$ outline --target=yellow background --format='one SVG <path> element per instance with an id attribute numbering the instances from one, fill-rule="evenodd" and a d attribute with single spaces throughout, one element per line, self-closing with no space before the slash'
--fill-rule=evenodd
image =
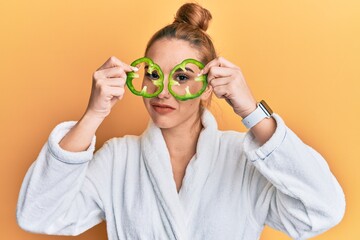
<path id="1" fill-rule="evenodd" d="M 360 163 L 359 159 L 360 75 L 360 0 L 339 1 L 311 0 L 291 1 L 287 0 L 257 1 L 204 0 L 198 2 L 211 11 L 213 18 L 209 32 L 220 55 L 240 66 L 257 100 L 266 99 L 269 104 L 304 141 L 315 148 L 326 158 L 331 169 L 346 192 L 347 208 L 343 221 L 333 229 L 313 239 L 360 239 L 359 226 L 360 209 L 359 175 Z M 171 22 L 176 10 L 184 1 L 141 0 L 137 1 L 89 1 L 64 0 L 60 1 L 39 0 L 35 1 L 3 0 L 0 4 L 0 92 L 0 134 L 1 157 L 0 178 L 1 195 L 0 202 L 0 239 L 70 239 L 67 237 L 52 237 L 26 233 L 17 226 L 15 216 L 17 197 L 25 172 L 38 155 L 50 132 L 56 124 L 66 120 L 78 120 L 85 110 L 90 93 L 92 73 L 112 55 L 128 63 L 142 55 L 147 41 L 156 30 Z M 140 134 L 146 126 L 148 116 L 140 98 L 134 96 L 127 90 L 124 99 L 115 106 L 111 114 L 103 123 L 97 133 L 97 149 L 109 138 L 126 134 Z M 239 119 L 223 100 L 214 100 L 212 109 L 218 120 L 220 129 L 245 130 Z M 103 223 L 73 239 L 106 239 L 106 229 Z M 266 228 L 260 239 L 290 239 L 282 233 Z"/>

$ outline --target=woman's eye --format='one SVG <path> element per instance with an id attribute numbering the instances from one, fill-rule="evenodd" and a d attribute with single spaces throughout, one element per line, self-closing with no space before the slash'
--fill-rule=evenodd
<path id="1" fill-rule="evenodd" d="M 147 77 L 151 79 L 151 80 L 155 80 L 159 79 L 159 75 L 155 72 L 150 73 L 146 72 L 145 76 L 146 74 L 146 78 Z"/>
<path id="2" fill-rule="evenodd" d="M 188 76 L 181 74 L 180 74 L 176 76 L 175 79 L 176 80 L 180 82 L 184 82 L 188 80 L 189 79 Z"/>

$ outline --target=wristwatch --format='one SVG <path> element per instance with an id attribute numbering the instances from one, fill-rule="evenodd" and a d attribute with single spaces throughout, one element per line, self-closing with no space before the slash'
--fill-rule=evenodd
<path id="1" fill-rule="evenodd" d="M 255 110 L 243 119 L 242 118 L 242 123 L 247 127 L 245 128 L 249 129 L 256 125 L 258 123 L 265 118 L 269 118 L 272 116 L 273 112 L 272 110 L 263 99 L 262 101 L 261 99 L 260 103 L 257 104 L 257 106 L 256 110 Z"/>

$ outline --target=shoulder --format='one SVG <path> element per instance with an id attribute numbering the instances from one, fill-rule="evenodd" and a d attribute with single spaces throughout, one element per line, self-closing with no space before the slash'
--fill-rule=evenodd
<path id="1" fill-rule="evenodd" d="M 136 162 L 133 160 L 137 159 L 140 154 L 140 137 L 135 135 L 126 135 L 122 137 L 114 137 L 109 139 L 95 152 L 92 160 L 90 161 L 89 168 L 96 172 L 103 171 L 104 175 L 108 175 L 115 169 L 120 170 L 124 168 L 130 158 L 134 161 L 129 162 Z"/>
<path id="2" fill-rule="evenodd" d="M 139 142 L 140 140 L 140 136 L 136 135 L 125 135 L 121 137 L 114 137 L 107 140 L 104 144 L 108 144 L 112 146 L 113 147 L 115 147 L 119 145 L 135 144 Z"/>
<path id="3" fill-rule="evenodd" d="M 93 156 L 92 162 L 99 162 L 99 160 L 103 162 L 110 162 L 117 158 L 121 157 L 119 158 L 125 159 L 125 156 L 127 156 L 129 151 L 134 151 L 134 149 L 139 148 L 140 144 L 140 137 L 135 135 L 124 135 L 126 136 L 119 137 L 115 137 L 111 138 L 104 142 L 104 143 L 94 154 L 94 158 Z"/>
<path id="4" fill-rule="evenodd" d="M 129 149 L 131 149 L 136 148 L 140 146 L 140 136 L 134 135 L 124 135 L 126 136 L 119 137 L 115 137 L 111 138 L 104 142 L 103 146 L 96 152 L 102 152 L 104 151 L 108 153 L 106 154 L 110 154 L 113 155 L 118 153 L 121 152 L 123 153 Z"/>

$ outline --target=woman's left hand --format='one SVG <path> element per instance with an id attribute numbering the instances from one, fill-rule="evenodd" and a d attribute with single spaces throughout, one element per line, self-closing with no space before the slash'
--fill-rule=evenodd
<path id="1" fill-rule="evenodd" d="M 257 108 L 257 103 L 250 90 L 244 78 L 240 68 L 222 57 L 218 57 L 211 61 L 206 65 L 202 71 L 202 74 L 208 74 L 207 76 L 209 85 L 212 86 L 214 94 L 219 98 L 224 98 L 232 107 L 235 113 L 244 118 Z"/>

